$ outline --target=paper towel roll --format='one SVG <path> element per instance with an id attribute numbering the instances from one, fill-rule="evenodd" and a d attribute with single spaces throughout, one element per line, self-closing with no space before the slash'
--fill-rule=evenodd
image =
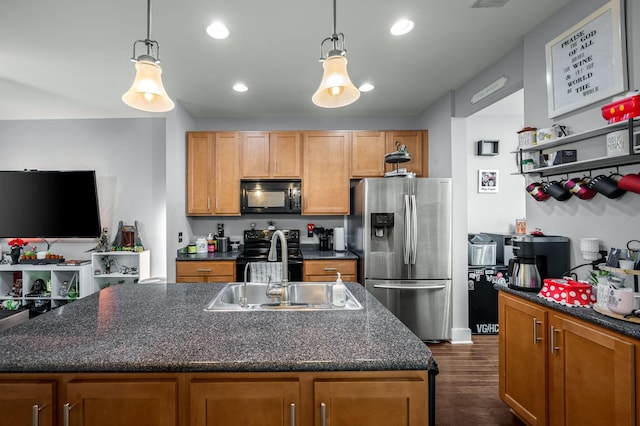
<path id="1" fill-rule="evenodd" d="M 345 251 L 344 231 L 344 227 L 336 227 L 338 228 L 334 228 L 333 234 L 334 244 L 334 250 L 337 251 Z"/>

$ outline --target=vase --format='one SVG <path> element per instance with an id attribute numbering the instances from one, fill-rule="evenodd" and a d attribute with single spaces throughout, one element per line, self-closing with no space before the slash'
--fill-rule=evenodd
<path id="1" fill-rule="evenodd" d="M 10 253 L 12 261 L 12 264 L 18 264 L 19 262 L 21 251 L 21 247 L 12 247 Z"/>

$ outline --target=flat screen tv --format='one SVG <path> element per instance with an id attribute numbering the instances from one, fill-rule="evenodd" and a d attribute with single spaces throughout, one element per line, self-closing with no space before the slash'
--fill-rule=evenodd
<path id="1" fill-rule="evenodd" d="M 0 171 L 0 238 L 94 238 L 99 236 L 101 230 L 95 171 Z"/>

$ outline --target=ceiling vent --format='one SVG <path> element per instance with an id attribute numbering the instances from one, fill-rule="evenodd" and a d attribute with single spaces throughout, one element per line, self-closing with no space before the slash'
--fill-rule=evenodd
<path id="1" fill-rule="evenodd" d="M 475 8 L 492 8 L 501 7 L 505 5 L 508 1 L 509 0 L 478 0 L 470 7 Z"/>

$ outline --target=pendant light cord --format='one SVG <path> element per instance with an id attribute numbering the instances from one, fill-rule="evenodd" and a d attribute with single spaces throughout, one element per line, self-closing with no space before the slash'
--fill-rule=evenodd
<path id="1" fill-rule="evenodd" d="M 147 49 L 147 54 L 151 56 L 151 45 L 150 41 L 151 23 L 151 0 L 147 0 L 147 36 L 145 42 Z"/>

